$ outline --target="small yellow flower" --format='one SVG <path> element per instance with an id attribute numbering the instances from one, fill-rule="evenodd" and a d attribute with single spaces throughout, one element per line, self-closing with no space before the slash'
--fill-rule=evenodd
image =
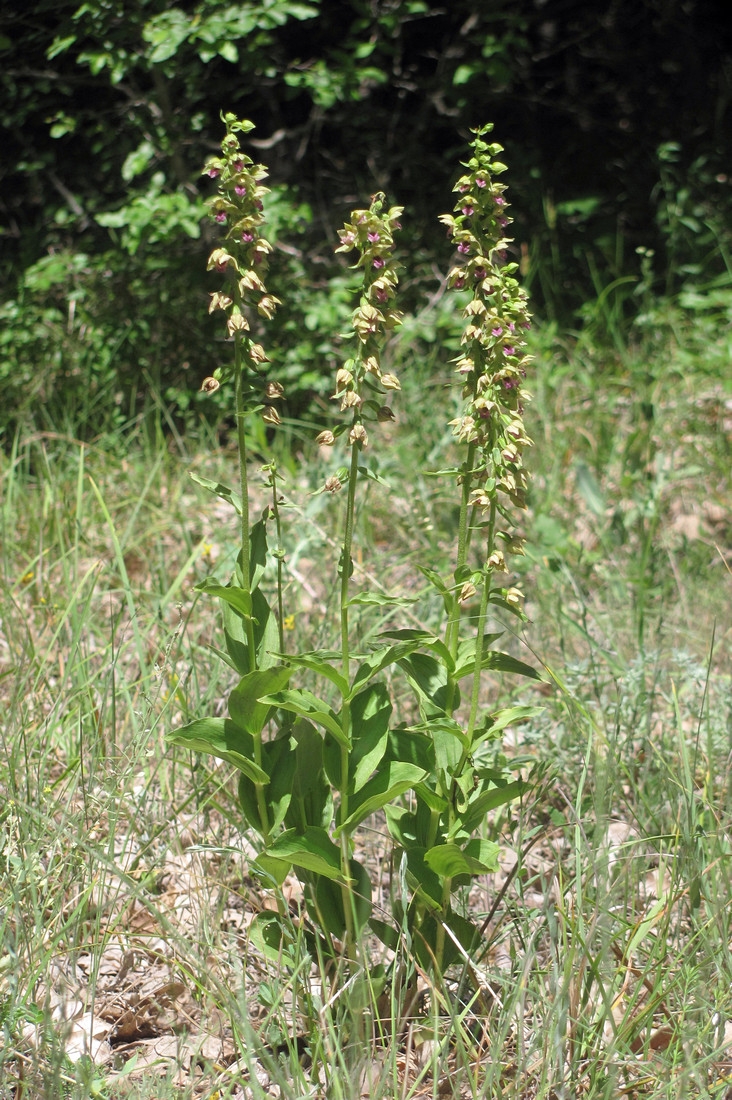
<path id="1" fill-rule="evenodd" d="M 288 631 L 293 631 L 295 627 L 295 618 L 294 614 L 287 616 L 283 619 L 283 628 Z"/>
<path id="2" fill-rule="evenodd" d="M 27 586 L 33 582 L 35 576 L 33 571 L 29 571 L 21 577 L 20 583 Z"/>
<path id="3" fill-rule="evenodd" d="M 213 543 L 203 542 L 201 550 L 201 556 L 205 558 L 206 557 L 210 557 L 213 547 Z"/>

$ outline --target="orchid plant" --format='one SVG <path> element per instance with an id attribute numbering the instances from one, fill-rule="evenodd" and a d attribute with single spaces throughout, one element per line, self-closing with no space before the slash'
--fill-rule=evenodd
<path id="1" fill-rule="evenodd" d="M 521 592 L 510 582 L 510 556 L 522 553 L 515 514 L 525 507 L 527 476 L 522 456 L 531 443 L 524 427 L 527 303 L 507 254 L 508 210 L 499 145 L 487 141 L 490 125 L 477 130 L 456 188 L 455 212 L 442 218 L 457 254 L 447 284 L 460 298 L 465 323 L 453 377 L 461 392 L 462 412 L 451 422 L 460 461 L 440 474 L 454 480 L 461 504 L 454 572 L 447 578 L 424 566 L 421 572 L 439 593 L 446 612 L 442 628 L 387 630 L 367 653 L 354 653 L 349 613 L 356 604 L 399 605 L 399 600 L 367 589 L 354 591 L 353 560 L 355 502 L 361 481 L 376 476 L 366 457 L 381 425 L 394 419 L 390 403 L 401 387 L 397 376 L 381 368 L 384 343 L 400 322 L 395 244 L 403 211 L 378 194 L 341 229 L 337 251 L 354 253 L 362 281 L 352 319 L 351 352 L 336 372 L 333 397 L 342 419 L 316 437 L 322 447 L 345 453 L 321 488 L 342 502 L 342 538 L 338 574 L 339 608 L 334 649 L 285 654 L 279 496 L 275 465 L 267 466 L 273 502 L 258 521 L 250 523 L 246 418 L 256 415 L 277 426 L 282 388 L 270 375 L 270 360 L 251 332 L 255 319 L 266 322 L 281 303 L 264 285 L 270 245 L 263 236 L 266 170 L 243 153 L 239 140 L 253 125 L 228 114 L 221 152 L 203 170 L 219 184 L 208 206 L 223 235 L 207 264 L 224 282 L 211 296 L 211 309 L 223 312 L 234 358 L 202 383 L 206 391 L 233 380 L 239 447 L 239 490 L 198 479 L 239 513 L 241 543 L 234 575 L 226 585 L 209 579 L 196 587 L 222 601 L 224 648 L 217 651 L 237 676 L 224 716 L 200 718 L 169 734 L 170 742 L 213 754 L 239 770 L 238 796 L 244 821 L 257 839 L 252 872 L 276 892 L 292 872 L 301 879 L 313 948 L 350 966 L 364 964 L 364 934 L 370 932 L 392 947 L 404 932 L 416 961 L 438 973 L 473 948 L 480 930 L 454 903 L 461 885 L 497 868 L 498 846 L 481 835 L 487 813 L 520 795 L 525 784 L 497 762 L 491 748 L 507 725 L 533 712 L 529 707 L 494 710 L 483 700 L 482 671 L 539 677 L 531 666 L 494 648 L 501 632 L 489 629 L 489 611 L 497 606 L 523 619 Z M 354 835 L 378 811 L 384 815 L 400 872 L 388 916 L 374 913 L 372 876 L 354 854 Z M 283 904 L 257 917 L 262 946 L 280 953 L 286 926 Z M 415 700 L 397 715 L 393 696 L 400 679 Z M 262 588 L 276 565 L 276 608 Z M 268 549 L 268 529 L 275 523 L 277 550 Z"/>

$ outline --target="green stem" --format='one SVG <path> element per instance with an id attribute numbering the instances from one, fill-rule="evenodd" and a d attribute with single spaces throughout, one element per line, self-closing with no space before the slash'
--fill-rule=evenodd
<path id="1" fill-rule="evenodd" d="M 467 731 L 468 741 L 472 739 L 478 712 L 485 627 L 492 582 L 492 572 L 485 569 L 484 574 L 480 608 L 478 618 L 471 700 L 471 706 Z M 486 561 L 493 552 L 494 546 L 496 519 L 496 503 L 494 498 L 492 503 L 488 527 L 488 533 L 486 555 Z"/>
<path id="2" fill-rule="evenodd" d="M 241 557 L 242 588 L 251 597 L 249 534 L 249 515 L 246 428 L 245 429 L 246 412 L 244 398 L 244 383 L 240 339 L 235 339 L 235 396 L 241 496 Z M 253 622 L 251 615 L 245 622 L 250 671 L 256 670 L 256 653 Z"/>
<path id="3" fill-rule="evenodd" d="M 455 572 L 456 584 L 451 597 L 451 605 L 445 632 L 445 643 L 454 659 L 457 653 L 460 633 L 460 590 L 457 579 L 466 565 L 469 543 L 469 511 L 469 500 L 472 488 L 473 472 L 476 444 L 472 441 L 468 447 L 467 457 L 463 467 L 462 489 L 458 528 L 458 537 L 457 558 Z M 447 692 L 445 710 L 447 716 L 451 716 L 454 709 L 455 683 L 450 681 Z"/>
<path id="4" fill-rule="evenodd" d="M 274 517 L 277 536 L 277 548 L 275 554 L 277 562 L 277 593 L 278 615 L 279 646 L 281 655 L 285 653 L 284 628 L 283 577 L 284 549 L 282 545 L 282 534 L 281 519 L 276 487 L 277 470 L 276 463 L 272 462 L 270 469 L 272 492 L 272 509 Z"/>
<path id="5" fill-rule="evenodd" d="M 245 426 L 246 412 L 244 397 L 244 384 L 241 349 L 241 340 L 237 338 L 235 342 L 235 395 L 241 498 L 241 586 L 251 599 L 250 555 L 249 540 L 249 512 L 248 489 L 246 432 Z M 256 798 L 265 846 L 269 843 L 269 820 L 264 792 L 261 784 L 256 784 Z M 256 651 L 253 621 L 251 614 L 245 621 L 247 648 L 250 671 L 256 670 Z M 258 767 L 262 768 L 262 739 L 261 733 L 253 738 L 253 749 L 254 761 Z"/>
<path id="6" fill-rule="evenodd" d="M 341 562 L 341 588 L 340 601 L 342 670 L 344 678 L 350 683 L 350 664 L 348 598 L 355 509 L 355 497 L 358 474 L 358 464 L 359 446 L 354 443 L 351 450 L 351 460 L 348 485 L 345 526 Z M 341 709 L 341 727 L 344 739 L 348 744 L 341 745 L 340 792 L 340 821 L 345 821 L 348 815 L 348 796 L 351 730 L 350 725 L 350 704 L 344 698 Z M 352 890 L 343 882 L 342 893 L 346 926 L 347 949 L 350 957 L 355 958 L 355 946 Z M 350 836 L 344 828 L 340 835 L 341 859 L 341 872 L 345 879 L 350 878 Z"/>

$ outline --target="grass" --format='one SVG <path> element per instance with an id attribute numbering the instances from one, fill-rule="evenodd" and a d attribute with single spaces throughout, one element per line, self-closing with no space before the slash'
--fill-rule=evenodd
<path id="1" fill-rule="evenodd" d="M 552 686 L 516 689 L 515 702 L 541 702 L 542 715 L 509 729 L 503 751 L 537 780 L 530 796 L 486 822 L 487 835 L 503 844 L 502 869 L 463 900 L 484 922 L 484 938 L 474 955 L 435 988 L 396 951 L 383 983 L 374 956 L 367 980 L 344 988 L 308 945 L 297 881 L 285 885 L 292 921 L 285 951 L 270 951 L 252 919 L 273 902 L 247 874 L 247 837 L 240 832 L 229 770 L 163 747 L 164 732 L 195 714 L 214 713 L 230 684 L 207 647 L 217 637 L 214 602 L 193 607 L 192 584 L 213 570 L 224 577 L 232 566 L 233 517 L 185 476 L 188 468 L 228 481 L 235 456 L 209 436 L 182 438 L 138 428 L 84 445 L 70 434 L 25 431 L 0 459 L 2 572 L 0 658 L 0 751 L 5 797 L 0 805 L 0 1098 L 153 1097 L 464 1097 L 507 1100 L 732 1098 L 732 718 L 730 560 L 730 395 L 718 381 L 721 337 L 710 331 L 705 359 L 697 334 L 676 327 L 640 348 L 628 343 L 611 355 L 539 333 L 532 410 L 534 484 L 523 579 L 531 621 L 513 643 L 518 653 L 528 646 L 552 672 Z M 426 468 L 439 466 L 448 443 L 437 367 L 404 370 L 403 419 L 382 454 L 382 472 L 397 489 L 388 504 L 373 484 L 359 517 L 358 566 L 391 591 L 415 592 L 415 561 L 440 567 L 449 552 L 454 517 Z M 309 494 L 326 472 L 295 430 L 289 441 L 307 460 L 298 468 L 284 440 L 280 460 L 294 511 L 286 532 L 289 576 L 301 599 L 293 629 L 316 639 L 334 595 L 321 585 L 318 563 L 335 546 L 327 499 Z M 382 867 L 383 906 L 400 890 L 398 866 L 391 867 L 382 821 L 362 833 L 360 858 Z M 362 645 L 384 624 L 368 609 L 357 627 Z M 364 999 L 361 1036 L 346 1031 L 359 997 Z M 416 615 L 429 622 L 431 596 L 424 594 Z"/>

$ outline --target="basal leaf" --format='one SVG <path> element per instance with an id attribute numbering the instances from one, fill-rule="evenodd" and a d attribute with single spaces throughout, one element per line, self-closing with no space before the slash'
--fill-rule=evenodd
<path id="1" fill-rule="evenodd" d="M 268 776 L 253 760 L 253 739 L 247 731 L 242 729 L 229 719 L 217 717 L 209 717 L 196 720 L 168 734 L 166 740 L 171 743 L 180 745 L 190 750 L 208 753 L 231 764 L 254 782 L 261 784 L 268 782 Z"/>
<path id="2" fill-rule="evenodd" d="M 350 787 L 351 793 L 358 792 L 378 766 L 386 751 L 392 707 L 386 686 L 382 681 L 370 684 L 351 701 L 351 731 L 352 747 L 349 764 L 351 776 Z"/>
<path id="3" fill-rule="evenodd" d="M 260 702 L 263 696 L 281 690 L 289 681 L 294 669 L 281 665 L 263 670 L 257 670 L 242 677 L 229 696 L 228 705 L 230 717 L 239 726 L 247 730 L 255 736 L 261 733 L 272 711 L 271 704 Z"/>
<path id="4" fill-rule="evenodd" d="M 413 787 L 425 777 L 425 770 L 409 763 L 390 762 L 380 768 L 379 772 L 371 778 L 349 802 L 349 812 L 345 821 L 340 822 L 338 832 L 345 828 L 350 831 L 356 825 L 407 790 Z"/>
<path id="5" fill-rule="evenodd" d="M 340 939 L 344 938 L 347 926 L 345 918 L 343 892 L 339 884 L 331 878 L 321 877 L 317 882 L 315 895 L 317 906 L 317 915 L 330 933 Z M 354 928 L 354 932 L 358 936 L 372 914 L 372 884 L 366 869 L 356 859 L 350 859 L 349 864 Z"/>
<path id="6" fill-rule="evenodd" d="M 315 827 L 308 827 L 303 834 L 290 829 L 276 837 L 264 854 L 269 857 L 296 867 L 315 872 L 335 880 L 341 880 L 340 861 L 340 852 L 325 830 Z"/>
<path id="7" fill-rule="evenodd" d="M 344 736 L 339 720 L 333 710 L 320 700 L 311 692 L 305 689 L 296 689 L 277 692 L 264 697 L 262 701 L 299 715 L 327 729 L 337 741 L 345 747 L 351 747 L 348 738 Z"/>

